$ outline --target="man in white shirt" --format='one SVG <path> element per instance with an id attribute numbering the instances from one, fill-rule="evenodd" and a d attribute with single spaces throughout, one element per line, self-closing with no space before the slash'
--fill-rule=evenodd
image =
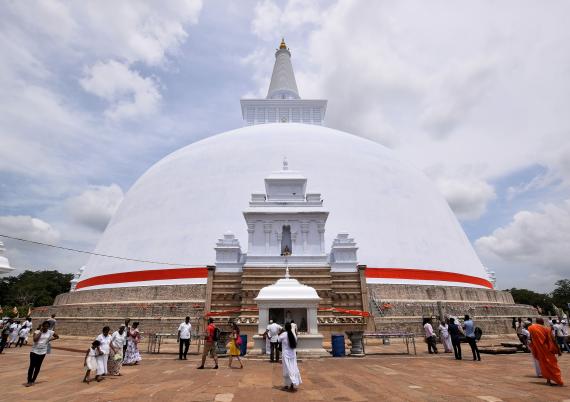
<path id="1" fill-rule="evenodd" d="M 186 316 L 185 321 L 180 324 L 178 330 L 177 342 L 179 342 L 179 360 L 187 360 L 187 353 L 189 348 L 191 335 L 191 329 L 192 327 L 190 323 L 190 317 Z M 184 350 L 182 349 L 184 345 Z"/>
<path id="2" fill-rule="evenodd" d="M 432 320 L 428 318 L 425 318 L 423 327 L 424 327 L 426 341 L 428 345 L 428 350 L 429 354 L 435 353 L 436 354 L 438 353 L 436 345 L 436 337 L 432 326 L 430 322 Z"/>
<path id="3" fill-rule="evenodd" d="M 267 328 L 268 334 L 270 341 L 270 362 L 279 362 L 279 353 L 278 344 L 279 346 L 278 337 L 280 332 L 282 328 L 278 323 L 274 323 L 271 319 Z"/>
<path id="4" fill-rule="evenodd" d="M 566 341 L 566 337 L 564 333 L 564 328 L 562 324 L 557 322 L 557 320 L 553 320 L 552 330 L 553 330 L 555 338 L 560 348 L 561 353 L 562 352 L 564 348 L 567 352 L 570 352 L 570 348 Z"/>

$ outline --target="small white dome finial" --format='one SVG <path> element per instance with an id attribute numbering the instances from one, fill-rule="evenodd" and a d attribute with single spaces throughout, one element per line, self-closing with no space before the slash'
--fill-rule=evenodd
<path id="1" fill-rule="evenodd" d="M 288 166 L 288 161 L 286 156 L 284 156 L 283 161 L 283 170 L 285 171 L 289 169 Z"/>

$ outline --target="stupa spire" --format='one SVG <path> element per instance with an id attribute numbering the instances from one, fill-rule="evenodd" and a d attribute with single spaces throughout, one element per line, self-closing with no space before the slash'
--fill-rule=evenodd
<path id="1" fill-rule="evenodd" d="M 246 125 L 251 125 L 271 123 L 298 123 L 322 125 L 325 117 L 327 101 L 320 99 L 300 99 L 291 61 L 291 53 L 283 37 L 275 54 L 275 61 L 267 97 L 260 99 L 241 99 L 242 116 Z"/>
<path id="2" fill-rule="evenodd" d="M 300 99 L 291 61 L 291 54 L 283 37 L 280 45 L 275 54 L 275 62 L 268 92 L 267 99 Z"/>

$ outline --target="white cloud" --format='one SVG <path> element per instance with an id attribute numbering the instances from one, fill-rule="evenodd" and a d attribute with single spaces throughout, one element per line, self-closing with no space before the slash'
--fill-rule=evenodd
<path id="1" fill-rule="evenodd" d="M 449 71 L 433 77 L 434 82 L 428 84 L 432 89 L 426 94 L 423 106 L 423 111 L 419 121 L 422 127 L 429 131 L 435 139 L 443 139 L 450 135 L 456 127 L 460 126 L 467 118 L 469 113 L 483 97 L 493 76 L 494 62 L 490 60 L 473 60 L 468 64 L 453 64 L 448 67 Z"/>
<path id="2" fill-rule="evenodd" d="M 496 194 L 492 186 L 482 180 L 465 178 L 459 179 L 450 179 L 444 178 L 436 181 L 437 186 L 444 196 L 459 219 L 466 220 L 474 220 L 480 218 L 486 211 L 488 202 L 496 198 Z"/>
<path id="3" fill-rule="evenodd" d="M 154 113 L 158 108 L 161 97 L 157 82 L 151 77 L 144 78 L 137 72 L 130 69 L 128 65 L 112 60 L 104 63 L 100 61 L 90 68 L 86 70 L 85 75 L 80 81 L 82 87 L 88 92 L 103 98 L 109 102 L 109 107 L 105 113 L 110 119 L 119 120 L 125 118 L 132 118 Z"/>
<path id="4" fill-rule="evenodd" d="M 289 0 L 282 8 L 273 1 L 269 0 L 265 0 L 257 3 L 254 9 L 254 16 L 251 23 L 252 30 L 260 39 L 273 42 L 277 36 L 281 35 L 285 36 L 287 32 L 291 32 L 306 24 L 317 24 L 321 22 L 323 14 L 323 10 L 318 1 L 310 0 Z"/>
<path id="5" fill-rule="evenodd" d="M 124 59 L 130 62 L 141 61 L 149 65 L 159 65 L 165 62 L 167 54 L 176 52 L 181 44 L 186 40 L 187 34 L 184 25 L 189 24 L 196 24 L 202 7 L 202 2 L 198 0 L 177 0 L 157 3 L 151 1 L 97 1 L 89 2 L 86 7 L 84 3 L 73 6 L 75 15 L 79 21 L 85 22 L 84 29 L 80 36 L 80 41 L 89 41 L 93 38 L 92 51 L 104 58 L 112 57 Z M 80 43 L 81 48 L 85 48 L 86 43 Z"/>
<path id="6" fill-rule="evenodd" d="M 59 1 L 40 1 L 34 4 L 33 13 L 24 2 L 10 2 L 2 4 L 3 14 L 11 16 L 11 20 L 20 23 L 18 28 L 24 30 L 24 34 L 18 34 L 16 30 L 12 30 L 11 35 L 32 35 L 37 34 L 51 38 L 48 48 L 66 52 L 68 57 L 89 55 L 104 59 L 115 58 L 132 62 L 141 61 L 149 65 L 160 65 L 165 62 L 168 54 L 174 54 L 187 37 L 185 25 L 197 23 L 202 6 L 201 0 L 174 0 L 158 4 L 152 1 L 85 1 L 80 3 Z M 37 47 L 38 52 L 47 50 Z"/>
<path id="7" fill-rule="evenodd" d="M 74 221 L 100 232 L 104 230 L 113 215 L 122 201 L 124 195 L 122 190 L 116 183 L 109 186 L 92 186 L 77 196 L 70 198 L 67 202 L 68 209 Z"/>
<path id="8" fill-rule="evenodd" d="M 540 211 L 521 211 L 514 215 L 510 223 L 493 231 L 491 235 L 479 238 L 475 243 L 477 250 L 483 258 L 496 259 L 503 262 L 507 262 L 513 265 L 519 264 L 533 267 L 534 274 L 551 277 L 564 278 L 570 277 L 570 263 L 568 257 L 568 246 L 570 242 L 570 198 L 560 204 L 545 204 Z"/>
<path id="9" fill-rule="evenodd" d="M 41 242 L 49 243 L 53 244 L 58 242 L 60 238 L 59 232 L 53 228 L 50 224 L 40 219 L 31 216 L 20 215 L 16 216 L 0 216 L 0 233 L 10 236 Z"/>
<path id="10" fill-rule="evenodd" d="M 291 45 L 298 84 L 302 97 L 329 99 L 326 125 L 372 139 L 394 148 L 400 156 L 426 171 L 437 165 L 444 166 L 437 178 L 446 181 L 464 180 L 464 187 L 475 185 L 473 191 L 467 189 L 449 199 L 463 216 L 477 218 L 484 210 L 484 200 L 493 199 L 493 192 L 486 183 L 530 166 L 541 165 L 570 184 L 570 168 L 567 138 L 570 134 L 570 120 L 566 117 L 570 106 L 570 83 L 567 72 L 570 67 L 570 53 L 559 52 L 570 40 L 570 34 L 564 16 L 570 13 L 569 2 L 554 1 L 546 8 L 529 1 L 496 3 L 488 1 L 472 3 L 447 3 L 342 1 L 322 8 L 298 34 L 286 23 L 284 11 L 290 3 L 278 8 L 269 2 L 260 3 L 251 29 L 260 36 L 269 35 L 271 26 L 281 26 L 293 34 Z M 443 188 L 454 195 L 458 186 L 446 184 Z M 261 94 L 267 89 L 267 83 L 257 79 Z M 257 61 L 251 66 L 260 70 L 267 69 Z M 267 20 L 260 14 L 263 9 L 269 10 Z M 268 53 L 265 64 L 272 63 Z M 516 5 L 516 16 L 511 12 Z M 468 175 L 457 174 L 468 170 Z"/>

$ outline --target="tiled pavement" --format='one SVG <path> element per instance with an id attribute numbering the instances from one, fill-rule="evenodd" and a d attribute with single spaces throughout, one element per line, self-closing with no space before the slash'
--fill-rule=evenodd
<path id="1" fill-rule="evenodd" d="M 418 345 L 418 356 L 396 355 L 377 355 L 364 358 L 330 358 L 301 361 L 300 366 L 303 382 L 299 391 L 293 394 L 281 391 L 281 365 L 254 358 L 245 359 L 245 369 L 227 369 L 227 359 L 220 359 L 220 369 L 196 370 L 198 355 L 189 356 L 189 361 L 178 361 L 174 354 L 144 355 L 140 366 L 123 367 L 123 376 L 108 378 L 100 383 L 81 384 L 83 354 L 71 351 L 81 345 L 89 345 L 87 341 L 61 341 L 59 345 L 71 350 L 55 349 L 46 359 L 36 385 L 29 388 L 24 387 L 30 347 L 10 349 L 0 356 L 0 401 L 130 401 L 248 401 L 512 401 L 570 401 L 570 387 L 546 387 L 544 380 L 533 377 L 533 368 L 529 354 L 501 355 L 482 355 L 483 362 L 456 361 L 448 354 L 428 355 L 423 344 Z M 565 354 L 560 360 L 564 379 L 570 384 L 570 354 Z"/>

